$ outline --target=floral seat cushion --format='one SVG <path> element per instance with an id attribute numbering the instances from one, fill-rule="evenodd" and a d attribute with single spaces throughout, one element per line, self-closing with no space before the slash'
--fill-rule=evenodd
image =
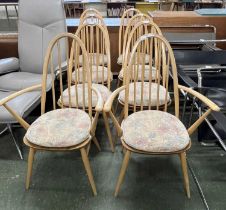
<path id="1" fill-rule="evenodd" d="M 140 57 L 145 55 L 145 62 L 146 64 L 149 63 L 149 58 L 150 56 L 148 54 L 140 53 Z M 123 59 L 122 53 L 121 56 L 120 54 L 117 60 L 117 63 L 120 65 L 122 65 Z M 140 61 L 141 64 L 143 62 L 141 58 Z M 137 52 L 135 55 L 136 57 Z"/>
<path id="2" fill-rule="evenodd" d="M 91 66 L 92 78 L 92 82 L 97 83 L 107 83 L 108 81 L 108 68 L 104 66 L 97 66 L 93 65 Z M 74 83 L 76 79 L 78 83 L 84 82 L 83 81 L 83 72 L 81 71 L 84 71 L 82 67 L 78 68 L 77 71 L 72 72 L 72 80 Z M 111 81 L 112 79 L 112 72 L 111 71 L 109 76 Z M 87 78 L 87 72 L 84 72 L 84 74 Z M 77 72 L 77 76 L 76 74 Z"/>
<path id="3" fill-rule="evenodd" d="M 147 152 L 159 153 L 170 152 L 174 152 L 179 151 L 185 149 L 189 145 L 190 139 L 187 131 L 185 127 L 179 119 L 173 115 L 166 112 L 154 110 L 148 110 L 144 111 L 140 111 L 130 115 L 122 122 L 123 136 L 125 143 L 135 149 Z"/>
<path id="4" fill-rule="evenodd" d="M 134 70 L 131 71 L 131 80 L 135 80 L 133 79 L 137 78 L 135 79 L 139 81 L 142 80 L 142 72 L 143 66 L 141 65 L 139 65 L 139 69 L 137 73 L 134 76 Z M 144 81 L 148 81 L 150 80 L 149 75 L 150 77 L 150 67 L 149 65 L 145 65 L 144 68 Z M 156 80 L 158 77 L 156 70 L 156 68 L 154 67 L 152 67 L 151 75 L 151 79 L 154 80 Z M 123 80 L 123 76 L 125 75 L 123 75 L 124 73 L 122 68 L 119 73 L 119 79 L 122 80 Z M 134 77 L 135 76 L 137 77 Z"/>
<path id="5" fill-rule="evenodd" d="M 42 115 L 36 120 L 34 121 L 28 129 L 25 135 L 26 139 L 30 142 L 36 145 L 47 147 L 68 147 L 76 145 L 81 143 L 90 137 L 91 120 L 88 114 L 82 110 L 66 108 L 67 109 L 59 109 L 48 112 Z"/>
<path id="6" fill-rule="evenodd" d="M 83 84 L 78 84 L 77 87 L 78 99 L 78 103 L 77 101 L 76 96 L 75 85 L 71 86 L 71 106 L 73 107 L 77 107 L 77 102 L 78 104 L 78 107 L 83 107 Z M 108 98 L 111 94 L 112 93 L 106 86 L 99 84 L 92 84 L 92 86 L 96 88 L 100 93 L 104 102 L 106 102 Z M 65 107 L 69 106 L 69 97 L 68 88 L 63 91 L 63 101 L 61 96 L 58 102 L 61 104 L 62 103 Z M 98 99 L 96 94 L 93 90 L 92 93 L 92 107 L 95 107 L 97 104 Z M 85 103 L 85 107 L 88 107 L 88 88 L 86 83 L 85 85 L 85 95 L 84 99 Z"/>
<path id="7" fill-rule="evenodd" d="M 90 64 L 97 65 L 107 65 L 108 61 L 108 59 L 107 55 L 105 55 L 98 53 L 90 53 L 89 52 Z M 81 65 L 83 64 L 83 60 L 82 56 L 84 55 L 80 55 L 79 58 L 79 64 Z M 99 63 L 98 61 L 99 58 Z"/>
<path id="8" fill-rule="evenodd" d="M 164 87 L 160 85 L 158 91 L 158 84 L 154 83 L 151 83 L 151 100 L 149 101 L 149 82 L 144 82 L 143 85 L 143 106 L 149 106 L 149 102 L 150 103 L 152 107 L 155 106 L 157 106 L 157 102 L 159 103 L 159 106 L 166 104 L 165 103 L 166 100 L 168 104 L 170 101 L 170 96 L 169 94 Z M 142 83 L 140 82 L 136 82 L 136 104 L 137 106 L 141 105 L 142 99 L 141 101 L 141 97 L 142 91 L 141 93 L 142 87 Z M 134 105 L 134 83 L 130 83 L 129 86 L 129 96 L 128 101 L 129 105 Z M 124 90 L 120 92 L 118 99 L 120 102 L 124 104 L 125 102 L 125 90 Z M 157 96 L 159 91 L 159 97 L 158 102 L 157 100 Z"/>

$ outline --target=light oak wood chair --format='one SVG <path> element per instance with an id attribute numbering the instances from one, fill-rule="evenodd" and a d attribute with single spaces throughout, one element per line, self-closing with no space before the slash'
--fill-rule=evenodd
<path id="1" fill-rule="evenodd" d="M 125 37 L 128 37 L 127 41 L 123 46 L 123 52 L 124 62 L 123 62 L 121 71 L 119 73 L 118 78 L 121 84 L 122 80 L 123 82 L 124 69 L 127 68 L 127 62 L 129 57 L 130 57 L 132 49 L 135 43 L 142 35 L 147 34 L 149 33 L 162 35 L 162 33 L 160 29 L 157 24 L 154 23 L 151 19 L 144 17 L 145 20 L 137 21 L 137 25 L 136 23 L 133 27 L 127 29 L 125 33 Z M 145 80 L 149 80 L 149 74 L 148 76 L 149 71 L 150 63 L 148 52 L 147 52 L 140 53 L 140 56 L 144 56 L 146 73 L 144 74 L 144 78 Z M 138 14 L 131 19 L 132 24 L 133 26 L 133 18 L 139 18 L 143 19 L 141 15 L 139 14 Z M 140 72 L 136 72 L 138 73 L 138 78 L 136 79 L 140 80 L 141 78 L 141 70 Z M 138 69 L 142 67 L 141 63 L 137 63 L 139 64 L 136 64 Z M 155 68 L 152 64 L 152 68 L 153 74 L 155 69 Z M 154 74 L 151 79 L 155 80 Z M 157 57 L 158 56 L 154 57 L 157 58 Z"/>
<path id="2" fill-rule="evenodd" d="M 158 54 L 158 47 L 160 46 L 156 40 L 151 44 L 155 44 L 155 49 L 154 47 L 155 52 L 153 53 L 151 48 L 146 48 L 140 49 L 139 54 L 139 59 L 134 59 L 139 63 L 135 63 L 132 69 L 129 70 L 130 76 L 125 73 L 128 66 L 128 62 L 131 56 L 131 52 L 136 42 L 142 35 L 150 33 L 162 35 L 160 28 L 152 21 L 148 20 L 144 20 L 137 23 L 132 29 L 129 33 L 128 38 L 127 44 L 123 47 L 124 56 L 125 58 L 122 67 L 122 69 L 119 74 L 117 88 L 121 84 L 125 83 L 126 76 L 129 76 L 131 83 L 134 81 L 139 83 L 141 81 L 149 82 L 150 81 L 156 83 L 160 80 L 161 88 L 162 92 L 166 92 L 165 86 L 162 86 L 162 82 L 163 82 L 159 64 L 158 64 L 160 57 Z M 124 98 L 122 97 L 123 93 L 121 93 L 116 104 L 116 111 L 119 104 L 124 108 Z M 123 118 L 123 112 L 124 114 L 123 108 L 120 115 L 119 123 Z M 136 106 L 139 110 L 141 102 L 137 102 Z M 148 100 L 149 95 L 144 95 L 144 100 Z M 168 100 L 168 104 L 170 104 L 171 100 L 169 95 Z M 151 99 L 157 101 L 157 95 L 155 100 L 153 95 Z M 149 57 L 153 55 L 152 59 Z M 144 76 L 142 74 L 144 69 Z M 127 35 L 127 29 L 125 35 Z M 144 60 L 144 66 L 143 62 Z"/>
<path id="3" fill-rule="evenodd" d="M 87 52 L 83 43 L 76 35 L 66 33 L 59 35 L 50 42 L 44 61 L 42 84 L 27 88 L 11 95 L 0 101 L 0 105 L 4 106 L 18 121 L 27 131 L 24 137 L 24 143 L 29 147 L 28 166 L 26 185 L 26 189 L 29 189 L 30 182 L 34 157 L 36 152 L 41 151 L 67 151 L 80 150 L 82 158 L 94 196 L 97 194 L 96 188 L 91 169 L 87 153 L 87 149 L 88 149 L 92 138 L 95 142 L 95 131 L 99 112 L 101 112 L 103 107 L 103 103 L 101 95 L 95 87 L 92 87 L 90 79 L 83 80 L 81 83 L 71 86 L 72 78 L 72 69 L 76 67 L 77 63 L 79 62 L 77 54 L 79 52 L 83 57 L 83 66 L 88 75 L 87 78 L 90 78 L 89 64 Z M 24 120 L 13 110 L 6 103 L 18 96 L 30 91 L 42 88 L 41 105 L 41 116 L 30 125 Z M 62 55 L 66 52 L 67 56 L 67 71 L 66 78 L 61 68 L 61 65 L 64 60 Z M 47 87 L 47 77 L 51 76 L 51 89 L 52 97 L 46 97 Z M 95 114 L 93 117 L 92 96 L 92 92 L 95 92 L 96 99 Z M 59 66 L 59 77 L 56 81 L 54 72 L 57 65 Z M 67 88 L 68 98 L 60 97 L 58 101 L 57 98 L 65 93 L 65 88 Z M 52 110 L 47 112 L 46 111 L 46 104 L 50 105 L 52 102 Z M 69 54 L 69 42 L 72 42 L 72 47 Z M 67 108 L 63 106 L 67 99 L 68 104 Z M 62 48 L 62 43 L 66 43 L 66 48 Z M 78 92 L 81 88 L 83 91 Z M 50 101 L 46 99 L 51 99 Z"/>
<path id="4" fill-rule="evenodd" d="M 137 24 L 142 21 L 146 21 L 153 22 L 153 20 L 149 15 L 141 13 L 139 13 L 135 15 L 129 19 L 125 30 L 123 39 L 122 52 L 121 59 L 118 59 L 119 63 L 123 64 L 123 60 L 125 59 L 125 50 L 128 43 L 128 41 L 130 34 L 133 29 L 133 27 Z"/>
<path id="5" fill-rule="evenodd" d="M 111 94 L 111 86 L 112 76 L 111 67 L 110 48 L 110 44 L 108 32 L 105 28 L 98 24 L 94 23 L 92 24 L 86 23 L 79 26 L 76 32 L 76 36 L 80 37 L 86 48 L 88 52 L 89 65 L 90 75 L 86 74 L 86 70 L 82 65 L 81 67 L 81 62 L 78 62 L 72 74 L 72 84 L 78 84 L 82 81 L 87 79 L 89 75 L 92 82 L 92 86 L 96 88 L 100 93 L 102 97 L 104 104 L 108 98 Z M 103 116 L 106 130 L 111 148 L 112 152 L 114 152 L 114 146 L 108 122 L 108 118 L 107 114 L 103 112 Z M 81 60 L 81 54 L 77 53 L 78 60 Z M 95 109 L 95 101 L 94 99 L 92 105 Z M 68 97 L 67 91 L 63 97 Z M 68 105 L 65 102 L 64 105 Z"/>
<path id="6" fill-rule="evenodd" d="M 135 15 L 141 13 L 138 9 L 132 8 L 125 10 L 121 18 L 121 20 L 119 30 L 119 51 L 117 63 L 120 65 L 122 65 L 122 53 L 123 49 L 124 37 L 127 25 L 130 19 Z"/>
<path id="7" fill-rule="evenodd" d="M 158 59 L 158 64 L 161 68 L 162 80 L 165 88 L 168 90 L 170 74 L 174 83 L 172 88 L 174 105 L 172 108 L 173 114 L 168 113 L 168 96 L 167 92 L 160 98 L 161 92 L 160 80 L 152 84 L 151 73 L 149 82 L 147 83 L 143 80 L 140 84 L 139 88 L 140 88 L 139 92 L 132 92 L 130 78 L 127 77 L 125 85 L 115 90 L 105 104 L 104 109 L 105 112 L 109 112 L 114 122 L 119 136 L 121 136 L 121 140 L 124 150 L 124 158 L 116 186 L 115 191 L 115 196 L 117 196 L 127 168 L 131 154 L 133 153 L 149 155 L 178 155 L 181 161 L 186 194 L 190 199 L 189 179 L 187 171 L 186 152 L 191 146 L 190 136 L 203 121 L 205 117 L 209 115 L 211 111 L 219 111 L 219 107 L 207 98 L 190 88 L 185 87 L 178 84 L 177 70 L 174 55 L 171 47 L 167 40 L 161 36 L 156 34 L 148 34 L 140 37 L 134 46 L 129 61 L 127 71 L 131 70 L 139 57 L 135 54 L 140 52 L 143 48 L 147 48 L 151 49 L 150 52 L 155 52 L 155 47 L 158 47 L 158 52 L 154 55 L 159 57 L 162 59 Z M 204 103 L 208 107 L 205 113 L 187 130 L 179 119 L 179 91 L 180 89 L 192 95 Z M 124 90 L 124 119 L 121 125 L 121 127 L 111 110 L 112 104 L 117 95 L 121 93 Z M 136 106 L 137 101 L 142 102 L 139 111 Z M 143 95 L 149 95 L 149 101 L 144 101 Z M 152 101 L 152 95 L 156 95 L 158 99 L 157 101 Z M 132 87 L 137 88 L 138 84 L 134 81 Z M 134 105 L 131 104 L 131 99 L 135 101 Z M 144 78 L 144 67 L 143 68 L 142 78 Z M 145 63 L 143 58 L 142 65 L 144 66 Z M 152 109 L 154 102 L 155 110 Z M 154 57 L 150 55 L 150 60 Z M 130 76 L 130 71 L 126 74 Z M 157 41 L 157 45 L 153 44 Z M 160 104 L 162 104 L 162 108 L 160 108 Z M 148 92 L 146 88 L 148 85 Z"/>
<path id="8" fill-rule="evenodd" d="M 138 13 L 131 18 L 129 20 L 126 27 L 124 34 L 122 49 L 122 53 L 120 57 L 119 55 L 118 61 L 122 66 L 122 68 L 119 73 L 117 83 L 117 88 L 119 87 L 123 79 L 123 72 L 124 64 L 126 49 L 127 45 L 130 44 L 129 39 L 129 38 L 134 27 L 136 25 L 142 21 L 144 21 L 153 22 L 152 18 L 148 15 L 142 13 Z M 143 34 L 141 34 L 133 33 L 134 39 L 137 38 Z M 144 54 L 140 54 L 140 56 L 145 56 L 146 58 L 146 63 L 147 61 L 148 55 Z M 141 29 L 140 31 L 142 31 Z"/>
<path id="9" fill-rule="evenodd" d="M 107 27 L 102 16 L 98 15 L 100 14 L 92 13 L 94 14 L 88 14 L 83 17 L 83 19 L 80 19 L 79 27 L 78 27 L 77 31 L 82 31 L 80 30 L 84 31 L 83 26 L 84 25 L 89 25 L 94 27 L 96 24 L 101 25 L 104 30 L 106 31 L 105 34 L 106 34 L 105 38 L 108 39 L 109 44 L 110 46 L 110 43 L 108 31 Z M 107 55 L 105 54 L 104 53 L 103 58 L 101 57 L 98 58 L 101 59 L 101 63 L 99 60 L 99 64 L 102 65 L 108 65 L 107 59 Z M 87 43 L 88 43 L 92 41 L 92 34 L 86 34 L 89 32 L 85 32 L 85 33 L 87 40 L 84 41 Z M 97 56 L 95 52 L 91 57 L 95 60 L 92 61 L 96 61 L 97 60 L 96 56 Z M 102 36 L 97 34 L 96 37 L 96 39 L 98 39 L 100 43 L 100 45 L 103 40 L 99 40 L 99 38 Z M 99 30 L 97 28 L 97 33 L 95 30 L 94 32 L 95 34 L 98 33 Z M 87 48 L 88 52 L 90 49 L 90 48 L 88 45 Z M 96 42 L 98 41 L 93 41 Z M 88 28 L 87 26 L 86 28 Z M 78 32 L 80 33 L 82 32 Z M 99 50 L 98 48 L 97 50 Z"/>

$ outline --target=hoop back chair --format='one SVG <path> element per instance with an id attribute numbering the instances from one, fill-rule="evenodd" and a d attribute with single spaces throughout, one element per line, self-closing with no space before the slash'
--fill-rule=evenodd
<path id="1" fill-rule="evenodd" d="M 148 15 L 141 13 L 134 15 L 128 22 L 126 28 L 123 39 L 122 54 L 122 61 L 121 63 L 123 64 L 125 53 L 126 45 L 127 47 L 129 37 L 132 30 L 135 25 L 141 21 L 148 21 L 153 22 L 152 18 Z"/>
<path id="2" fill-rule="evenodd" d="M 28 167 L 26 183 L 26 189 L 29 188 L 33 162 L 35 153 L 38 151 L 65 151 L 80 150 L 83 162 L 94 194 L 96 196 L 96 189 L 86 150 L 90 144 L 90 140 L 93 138 L 99 113 L 102 109 L 102 99 L 99 93 L 95 88 L 91 86 L 91 80 L 84 80 L 82 83 L 71 86 L 72 76 L 72 69 L 76 66 L 79 61 L 77 58 L 76 53 L 80 52 L 83 57 L 83 65 L 89 75 L 89 67 L 88 56 L 84 45 L 80 39 L 76 35 L 64 33 L 59 35 L 51 41 L 48 47 L 43 68 L 43 79 L 42 84 L 25 89 L 14 94 L 0 102 L 18 121 L 27 131 L 24 138 L 24 142 L 29 148 Z M 30 125 L 26 122 L 5 104 L 12 99 L 26 92 L 36 89 L 42 87 L 41 108 L 41 116 L 34 122 Z M 62 56 L 62 50 L 61 45 L 66 43 L 67 67 L 67 75 L 65 79 L 61 67 L 61 63 L 65 60 Z M 52 77 L 52 97 L 46 97 L 47 79 L 49 72 Z M 92 118 L 92 100 L 91 93 L 93 90 L 96 94 L 97 100 L 97 104 L 95 108 L 95 116 Z M 64 94 L 65 88 L 68 93 L 68 109 L 63 106 L 65 98 L 61 97 L 57 100 L 59 96 Z M 59 79 L 54 81 L 54 68 L 57 64 L 59 67 Z M 52 103 L 52 111 L 46 112 L 47 99 L 51 99 Z M 69 41 L 72 41 L 72 46 L 70 56 L 68 52 Z M 52 58 L 56 57 L 52 54 L 57 54 L 57 63 L 55 65 Z M 83 89 L 82 94 L 78 95 L 79 88 Z M 73 104 L 77 104 L 77 109 L 71 107 Z M 74 90 L 76 97 L 71 97 Z M 80 100 L 80 104 L 78 104 L 78 97 Z M 84 103 L 88 100 L 88 105 Z"/>
<path id="3" fill-rule="evenodd" d="M 119 31 L 119 52 L 118 57 L 119 55 L 117 63 L 120 65 L 122 64 L 122 55 L 124 39 L 125 32 L 128 22 L 130 19 L 132 17 L 137 14 L 141 13 L 138 9 L 132 8 L 125 10 L 121 18 L 120 26 Z"/>
<path id="4" fill-rule="evenodd" d="M 130 32 L 126 31 L 126 34 L 125 34 L 127 37 L 127 32 L 129 33 L 128 36 L 128 40 L 126 45 L 123 46 L 123 54 L 125 59 L 123 63 L 123 65 L 118 77 L 121 82 L 123 79 L 124 71 L 127 66 L 128 63 L 126 62 L 128 57 L 130 57 L 132 49 L 135 43 L 139 38 L 141 36 L 149 33 L 162 35 L 162 33 L 159 27 L 152 21 L 148 20 L 144 20 L 139 22 L 135 25 L 134 26 Z M 148 54 L 150 52 L 145 52 L 145 50 L 143 49 L 144 52 L 140 52 L 140 56 L 143 56 L 145 60 L 145 66 L 146 72 L 144 76 L 145 78 L 143 79 L 149 80 L 149 76 L 148 74 L 150 66 L 157 62 L 155 59 L 151 65 Z M 137 69 L 141 68 L 141 63 L 136 63 Z M 138 74 L 138 80 L 141 76 L 141 73 L 137 72 Z M 154 65 L 152 69 L 154 72 L 155 68 Z M 154 81 L 155 79 L 154 74 L 152 78 Z M 157 47 L 154 49 L 157 50 Z M 157 56 L 154 58 L 157 59 Z M 154 43 L 157 44 L 157 42 Z M 146 51 L 148 50 L 147 48 Z"/>
<path id="5" fill-rule="evenodd" d="M 83 42 L 87 50 L 89 57 L 89 62 L 92 74 L 91 75 L 91 81 L 94 83 L 106 84 L 109 90 L 110 89 L 112 77 L 111 67 L 110 48 L 110 44 L 108 31 L 102 26 L 98 24 L 94 23 L 90 24 L 86 23 L 79 26 L 76 32 L 76 34 Z"/>
<path id="6" fill-rule="evenodd" d="M 109 36 L 108 32 L 102 25 L 93 23 L 94 24 L 90 24 L 86 23 L 79 26 L 76 32 L 76 35 L 81 38 L 88 52 L 89 58 L 89 62 L 91 74 L 90 73 L 91 80 L 93 84 L 92 85 L 98 89 L 101 94 L 104 104 L 108 98 L 111 94 L 111 82 L 113 78 L 111 70 L 111 66 L 110 45 Z M 109 125 L 108 126 L 108 121 L 106 113 L 102 112 L 106 129 L 108 137 L 112 152 L 114 152 L 114 147 Z M 78 65 L 73 73 L 73 81 L 79 82 L 79 78 L 81 78 L 81 73 L 80 68 Z M 74 75 L 76 75 L 76 79 L 75 77 Z"/>
<path id="7" fill-rule="evenodd" d="M 121 185 L 130 159 L 131 153 L 145 154 L 150 155 L 171 155 L 175 154 L 179 155 L 181 161 L 184 178 L 185 187 L 187 196 L 190 198 L 189 180 L 187 172 L 186 156 L 186 152 L 190 147 L 191 145 L 190 136 L 212 110 L 219 111 L 219 107 L 202 95 L 191 89 L 183 86 L 178 85 L 176 64 L 172 49 L 166 39 L 159 35 L 155 34 L 147 34 L 140 37 L 134 45 L 128 64 L 128 69 L 132 69 L 134 65 L 140 57 L 135 55 L 138 53 L 144 48 L 148 48 L 150 52 L 150 60 L 155 56 L 159 56 L 158 63 L 162 72 L 161 72 L 166 90 L 168 90 L 170 74 L 173 80 L 173 89 L 174 109 L 173 114 L 168 113 L 167 92 L 162 98 L 160 97 L 161 93 L 160 80 L 156 83 L 152 82 L 151 77 L 147 84 L 143 79 L 140 86 L 141 98 L 137 98 L 136 92 L 132 93 L 132 98 L 134 101 L 141 100 L 141 105 L 139 111 L 135 105 L 135 103 L 131 109 L 130 97 L 131 99 L 130 76 L 127 77 L 125 85 L 115 90 L 109 99 L 105 104 L 104 111 L 109 113 L 114 121 L 119 137 L 120 135 L 125 154 L 120 173 L 116 186 L 115 192 L 115 196 L 117 196 Z M 179 119 L 179 88 L 195 96 L 205 103 L 209 108 L 187 131 L 185 127 Z M 116 97 L 122 90 L 125 90 L 124 113 L 125 117 L 121 127 L 111 110 L 112 103 Z M 155 105 L 155 110 L 151 109 L 153 105 L 152 100 L 153 95 L 156 95 L 158 100 Z M 149 98 L 146 102 L 142 99 L 145 94 L 149 96 Z M 152 55 L 156 46 L 159 48 L 157 54 Z M 143 67 L 145 64 L 144 59 L 141 57 Z M 148 86 L 148 92 L 145 92 L 145 86 Z M 159 44 L 157 45 L 153 44 L 154 40 Z M 144 78 L 144 67 L 143 69 L 142 78 Z M 144 111 L 144 105 L 148 109 Z M 160 107 L 160 103 L 162 103 L 162 108 Z M 126 75 L 130 75 L 129 71 Z"/>

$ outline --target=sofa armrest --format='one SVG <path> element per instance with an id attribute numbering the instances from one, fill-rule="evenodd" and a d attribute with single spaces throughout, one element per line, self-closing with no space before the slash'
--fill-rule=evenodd
<path id="1" fill-rule="evenodd" d="M 19 70 L 19 62 L 18 58 L 14 57 L 9 58 L 1 59 L 0 60 L 0 74 L 3 74 Z"/>

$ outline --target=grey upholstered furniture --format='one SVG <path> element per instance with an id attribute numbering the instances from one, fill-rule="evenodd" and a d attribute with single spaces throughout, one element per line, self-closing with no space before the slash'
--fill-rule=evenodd
<path id="1" fill-rule="evenodd" d="M 19 58 L 12 58 L 0 59 L 0 99 L 6 97 L 14 92 L 37 84 L 41 84 L 43 63 L 46 50 L 50 41 L 54 37 L 60 33 L 66 32 L 66 23 L 64 10 L 62 0 L 19 0 L 19 7 L 18 30 L 18 50 Z M 16 112 L 25 117 L 39 104 L 41 93 L 38 91 L 33 91 L 20 96 L 11 101 L 8 105 L 12 107 Z M 1 134 L 8 129 L 11 133 L 21 158 L 22 158 L 22 154 L 14 136 L 13 136 L 11 124 L 17 122 L 5 108 L 1 107 L 0 110 L 0 124 L 6 124 L 7 126 L 0 134 Z M 57 58 L 53 58 L 53 60 L 57 60 Z M 62 48 L 66 45 L 61 45 Z M 62 52 L 66 51 L 62 49 Z"/>

